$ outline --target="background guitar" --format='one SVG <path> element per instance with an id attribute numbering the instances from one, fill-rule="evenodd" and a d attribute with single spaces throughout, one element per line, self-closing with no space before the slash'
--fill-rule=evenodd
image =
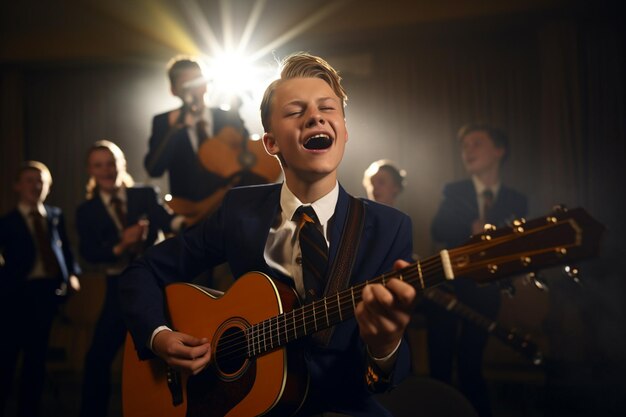
<path id="1" fill-rule="evenodd" d="M 543 354 L 527 334 L 522 335 L 514 328 L 508 328 L 476 311 L 467 305 L 459 301 L 458 298 L 451 294 L 438 288 L 432 288 L 424 292 L 425 297 L 439 306 L 459 316 L 463 319 L 479 327 L 497 338 L 506 345 L 512 348 L 520 353 L 535 365 L 541 365 L 544 359 Z"/>
<path id="2" fill-rule="evenodd" d="M 268 183 L 277 181 L 281 173 L 281 169 L 278 160 L 266 152 L 261 140 L 254 141 L 249 138 L 243 136 L 241 131 L 231 126 L 225 126 L 216 135 L 205 140 L 199 147 L 198 156 L 202 165 L 206 170 L 214 173 L 225 179 L 225 185 L 200 201 L 195 201 L 175 196 L 166 204 L 177 214 L 184 216 L 186 225 L 192 225 L 213 213 L 220 205 L 227 191 L 231 188 L 242 184 L 243 175 L 253 174 L 257 179 L 256 183 Z"/>

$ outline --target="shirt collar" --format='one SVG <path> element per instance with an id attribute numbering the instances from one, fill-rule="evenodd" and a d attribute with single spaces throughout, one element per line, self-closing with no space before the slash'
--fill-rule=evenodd
<path id="1" fill-rule="evenodd" d="M 127 199 L 126 187 L 123 185 L 117 189 L 116 193 L 115 193 L 122 203 L 126 203 Z M 112 194 L 110 194 L 100 191 L 99 194 L 105 206 L 109 206 L 111 202 Z"/>
<path id="2" fill-rule="evenodd" d="M 26 218 L 28 218 L 28 217 L 33 210 L 34 209 L 30 206 L 23 203 L 18 203 L 18 209 L 21 214 Z M 35 208 L 36 211 L 40 213 L 42 217 L 46 217 L 47 213 L 43 204 L 43 203 L 39 202 Z"/>
<path id="3" fill-rule="evenodd" d="M 476 176 L 472 176 L 472 179 L 477 195 L 482 196 L 483 192 L 488 188 L 493 192 L 494 197 L 497 195 L 501 185 L 500 181 L 494 185 L 490 187 L 488 187 Z"/>
<path id="4" fill-rule="evenodd" d="M 291 191 L 285 182 L 282 183 L 280 201 L 281 209 L 285 219 L 291 220 L 296 210 L 303 205 L 309 205 L 313 207 L 322 227 L 325 227 L 332 216 L 333 216 L 338 199 L 339 193 L 339 189 L 338 182 L 336 182 L 335 187 L 327 194 L 314 202 L 310 204 L 303 204 Z"/>

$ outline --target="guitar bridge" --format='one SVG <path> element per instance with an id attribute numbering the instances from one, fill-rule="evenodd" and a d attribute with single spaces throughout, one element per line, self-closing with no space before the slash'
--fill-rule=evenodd
<path id="1" fill-rule="evenodd" d="M 172 398 L 172 402 L 173 406 L 177 406 L 183 403 L 183 399 L 182 388 L 180 374 L 179 372 L 168 366 L 167 373 L 167 384 L 170 391 Z"/>

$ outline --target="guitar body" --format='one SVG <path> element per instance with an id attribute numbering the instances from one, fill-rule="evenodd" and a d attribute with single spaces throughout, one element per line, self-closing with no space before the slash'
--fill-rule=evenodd
<path id="1" fill-rule="evenodd" d="M 198 156 L 202 165 L 206 170 L 228 180 L 228 184 L 216 190 L 210 195 L 199 201 L 194 201 L 175 196 L 168 202 L 168 206 L 177 214 L 185 217 L 185 223 L 189 226 L 197 223 L 212 214 L 219 206 L 228 190 L 237 185 L 241 179 L 240 174 L 247 170 L 252 173 L 262 178 L 267 182 L 274 182 L 280 177 L 281 169 L 277 159 L 266 152 L 261 140 L 254 141 L 243 137 L 240 131 L 231 126 L 226 126 L 215 136 L 204 141 L 198 151 Z"/>
<path id="2" fill-rule="evenodd" d="M 172 284 L 166 288 L 167 305 L 172 324 L 176 330 L 198 337 L 208 337 L 211 342 L 212 356 L 210 365 L 198 375 L 190 376 L 169 372 L 165 362 L 157 358 L 145 361 L 138 360 L 131 337 L 127 337 L 124 356 L 122 392 L 124 417 L 201 417 L 225 416 L 242 417 L 262 415 L 288 416 L 297 412 L 306 397 L 308 389 L 308 375 L 301 350 L 296 346 L 280 347 L 253 358 L 247 357 L 245 342 L 242 347 L 244 355 L 237 357 L 221 355 L 219 346 L 226 346 L 233 338 L 254 324 L 292 309 L 299 304 L 294 291 L 259 272 L 250 272 L 236 281 L 226 294 L 220 297 L 214 295 L 202 288 L 191 284 Z M 173 375 L 179 378 L 179 384 L 173 388 L 167 382 Z M 182 395 L 180 404 L 176 405 L 174 400 L 177 389 Z"/>
<path id="3" fill-rule="evenodd" d="M 229 190 L 233 187 L 229 185 L 217 190 L 212 194 L 200 201 L 194 201 L 178 197 L 174 197 L 166 204 L 178 215 L 182 215 L 185 219 L 185 223 L 188 225 L 196 224 L 216 211 L 228 190 Z"/>
<path id="4" fill-rule="evenodd" d="M 243 137 L 240 131 L 231 126 L 226 126 L 220 130 L 218 134 L 202 143 L 198 151 L 199 158 L 204 168 L 224 178 L 228 178 L 246 168 L 255 174 L 264 178 L 269 182 L 276 181 L 281 173 L 280 165 L 277 159 L 267 153 L 261 140 L 254 141 Z"/>

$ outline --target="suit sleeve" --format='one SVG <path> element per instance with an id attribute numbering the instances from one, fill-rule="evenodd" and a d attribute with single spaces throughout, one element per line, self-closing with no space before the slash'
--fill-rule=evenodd
<path id="1" fill-rule="evenodd" d="M 102 219 L 98 219 L 91 211 L 92 207 L 88 205 L 81 205 L 78 209 L 76 215 L 76 225 L 79 237 L 79 250 L 82 257 L 89 262 L 94 263 L 108 263 L 115 262 L 118 258 L 113 252 L 113 248 L 119 241 L 119 237 L 116 233 L 108 235 L 103 234 L 100 229 Z"/>
<path id="2" fill-rule="evenodd" d="M 396 386 L 409 375 L 411 367 L 411 358 L 410 351 L 407 340 L 404 336 L 397 351 L 397 355 L 394 367 L 390 375 L 383 375 L 370 358 L 365 349 L 364 343 L 362 347 L 366 365 L 364 381 L 365 381 L 368 391 L 376 393 L 383 392 L 391 389 Z M 411 263 L 413 250 L 412 239 L 412 223 L 410 218 L 406 215 L 402 215 L 402 219 L 397 228 L 393 243 L 388 253 L 384 262 L 385 265 L 380 273 L 391 271 L 395 261 L 401 259 Z"/>
<path id="3" fill-rule="evenodd" d="M 132 263 L 124 273 L 119 282 L 119 292 L 121 309 L 128 328 L 133 338 L 140 359 L 150 358 L 152 354 L 147 345 L 154 329 L 160 326 L 169 324 L 165 307 L 164 289 L 169 284 L 176 282 L 189 282 L 201 273 L 224 261 L 222 238 L 223 209 L 219 209 L 212 217 L 176 236 L 148 249 L 142 257 Z"/>
<path id="4" fill-rule="evenodd" d="M 165 206 L 164 206 L 158 194 L 158 190 L 154 188 L 149 188 L 149 195 L 148 197 L 150 202 L 149 207 L 149 217 L 151 225 L 153 224 L 159 229 L 167 233 L 172 232 L 171 225 L 172 219 L 176 216 Z"/>
<path id="5" fill-rule="evenodd" d="M 471 225 L 475 219 L 471 217 L 474 210 L 471 203 L 458 194 L 454 192 L 450 186 L 445 186 L 443 193 L 443 199 L 438 209 L 431 225 L 431 236 L 434 241 L 439 243 L 443 243 L 446 247 L 455 246 L 463 242 L 471 236 Z"/>
<path id="6" fill-rule="evenodd" d="M 170 165 L 173 153 L 172 151 L 179 136 L 184 129 L 172 131 L 169 125 L 169 114 L 164 114 L 153 118 L 151 135 L 149 139 L 149 148 L 144 160 L 144 166 L 146 170 L 151 177 L 161 177 Z"/>
<path id="7" fill-rule="evenodd" d="M 65 223 L 64 216 L 61 212 L 59 215 L 59 221 L 58 230 L 60 238 L 62 242 L 63 254 L 68 273 L 68 275 L 81 275 L 81 270 L 73 254 L 70 240 L 66 232 L 66 228 Z"/>

